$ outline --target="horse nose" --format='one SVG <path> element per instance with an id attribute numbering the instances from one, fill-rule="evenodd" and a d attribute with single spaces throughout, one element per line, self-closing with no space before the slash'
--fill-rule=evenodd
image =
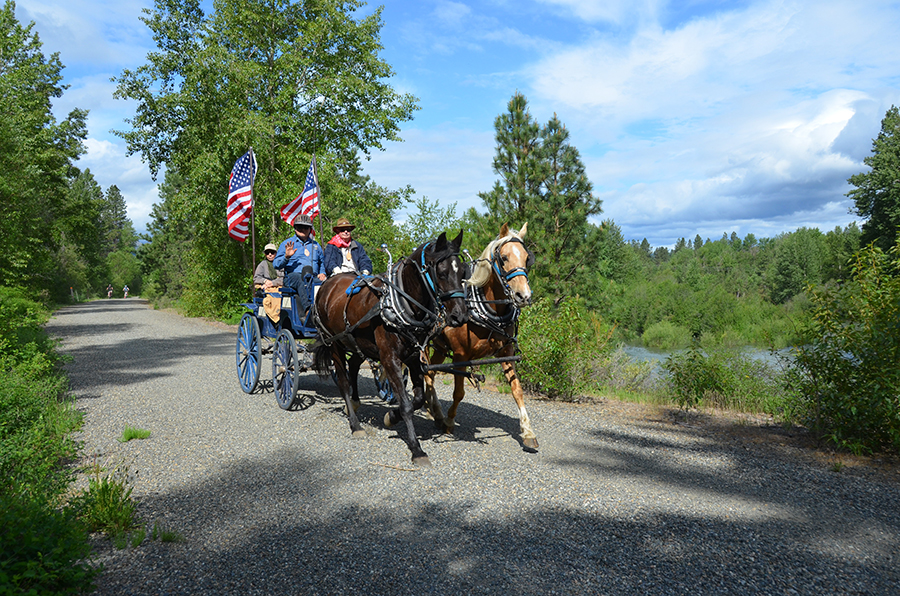
<path id="1" fill-rule="evenodd" d="M 468 312 L 466 308 L 460 309 L 454 309 L 449 313 L 448 322 L 451 327 L 457 327 L 461 326 L 467 322 L 468 316 Z"/>
<path id="2" fill-rule="evenodd" d="M 516 291 L 514 294 L 514 300 L 518 306 L 526 306 L 530 304 L 532 299 L 531 292 Z"/>

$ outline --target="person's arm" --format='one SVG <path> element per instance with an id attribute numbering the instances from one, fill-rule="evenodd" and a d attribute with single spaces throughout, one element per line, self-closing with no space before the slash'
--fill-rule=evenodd
<path id="1" fill-rule="evenodd" d="M 327 278 L 327 273 L 324 267 L 324 254 L 322 249 L 318 242 L 313 241 L 312 260 L 312 264 L 313 270 L 320 280 L 323 281 Z"/>
<path id="2" fill-rule="evenodd" d="M 364 248 L 361 243 L 357 243 L 358 248 L 359 252 L 359 262 L 357 263 L 357 267 L 360 272 L 364 274 L 371 274 L 373 270 L 373 265 Z"/>
<path id="3" fill-rule="evenodd" d="M 266 263 L 266 261 L 262 261 L 257 267 L 254 272 L 253 280 L 255 284 L 261 285 L 265 285 L 265 282 L 269 280 L 266 274 L 268 273 Z"/>
<path id="4" fill-rule="evenodd" d="M 273 266 L 277 269 L 284 269 L 287 263 L 287 259 L 285 253 L 286 241 L 281 243 L 279 247 L 275 257 L 273 261 Z"/>
<path id="5" fill-rule="evenodd" d="M 337 257 L 341 252 L 333 245 L 329 244 L 325 246 L 324 253 L 324 269 L 327 275 L 331 275 L 336 273 L 335 269 L 339 269 L 340 263 Z"/>

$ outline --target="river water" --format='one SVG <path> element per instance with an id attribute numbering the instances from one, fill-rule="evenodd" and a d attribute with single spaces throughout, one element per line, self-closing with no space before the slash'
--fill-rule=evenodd
<path id="1" fill-rule="evenodd" d="M 622 349 L 634 362 L 647 362 L 651 363 L 655 375 L 665 374 L 662 365 L 667 358 L 673 354 L 685 351 L 686 350 L 676 350 L 670 351 L 656 350 L 636 345 L 623 345 Z M 771 366 L 778 366 L 780 363 L 779 356 L 790 356 L 790 348 L 779 350 L 774 354 L 769 350 L 751 346 L 746 346 L 740 350 L 745 355 L 755 360 L 759 360 Z"/>

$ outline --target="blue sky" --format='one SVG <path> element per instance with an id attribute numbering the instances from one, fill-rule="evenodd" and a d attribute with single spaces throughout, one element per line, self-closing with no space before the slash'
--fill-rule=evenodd
<path id="1" fill-rule="evenodd" d="M 804 226 L 828 230 L 851 223 L 848 177 L 861 171 L 887 108 L 900 104 L 900 6 L 895 2 L 802 1 L 522 0 L 447 1 L 443 0 L 388 0 L 383 8 L 382 55 L 395 69 L 394 88 L 419 97 L 421 110 L 402 129 L 403 143 L 390 143 L 365 164 L 365 171 L 380 185 L 395 188 L 411 184 L 419 195 L 462 210 L 483 207 L 476 193 L 489 190 L 497 178 L 491 168 L 495 147 L 493 123 L 517 90 L 527 96 L 533 117 L 545 124 L 555 113 L 570 131 L 604 211 L 600 219 L 614 219 L 627 239 L 648 239 L 653 246 L 672 246 L 679 237 L 720 238 L 725 232 L 769 237 Z M 142 64 L 154 45 L 138 16 L 146 0 L 18 0 L 16 13 L 22 22 L 34 21 L 47 53 L 59 51 L 69 89 L 55 107 L 60 116 L 74 107 L 90 109 L 88 152 L 78 165 L 90 168 L 104 189 L 115 183 L 124 194 L 135 227 L 142 230 L 158 194 L 148 170 L 110 130 L 124 127 L 134 105 L 113 99 L 111 77 Z"/>

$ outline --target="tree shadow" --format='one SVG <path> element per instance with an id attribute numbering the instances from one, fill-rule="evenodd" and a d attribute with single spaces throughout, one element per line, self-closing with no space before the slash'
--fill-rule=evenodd
<path id="1" fill-rule="evenodd" d="M 897 534 L 871 536 L 853 520 L 834 519 L 822 526 L 791 519 L 727 519 L 675 513 L 651 513 L 620 518 L 612 508 L 574 510 L 545 504 L 516 509 L 506 514 L 484 514 L 498 506 L 484 503 L 477 495 L 438 502 L 426 496 L 435 475 L 361 469 L 353 474 L 301 449 L 291 447 L 264 461 L 238 461 L 214 478 L 172 492 L 142 497 L 139 508 L 147 520 L 184 533 L 186 544 L 147 542 L 132 551 L 115 551 L 104 545 L 99 559 L 107 564 L 97 594 L 467 594 L 891 594 L 900 588 L 900 574 L 896 567 Z M 875 539 L 881 548 L 856 550 L 862 543 Z"/>

